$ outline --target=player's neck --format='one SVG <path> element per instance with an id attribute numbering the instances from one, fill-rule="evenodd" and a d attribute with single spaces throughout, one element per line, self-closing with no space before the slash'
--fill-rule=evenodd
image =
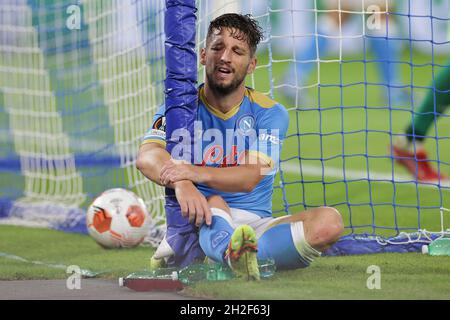
<path id="1" fill-rule="evenodd" d="M 227 95 L 222 95 L 212 90 L 208 85 L 208 83 L 205 83 L 204 90 L 204 94 L 208 104 L 223 113 L 227 113 L 229 111 L 234 107 L 240 103 L 241 103 L 244 97 L 246 89 L 244 85 L 239 86 L 235 91 Z"/>

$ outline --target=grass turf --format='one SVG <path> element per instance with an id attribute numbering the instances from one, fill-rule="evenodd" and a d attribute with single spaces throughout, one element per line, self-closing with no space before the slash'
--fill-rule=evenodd
<path id="1" fill-rule="evenodd" d="M 433 257 L 415 253 L 407 254 L 385 254 L 320 258 L 307 269 L 277 272 L 273 278 L 256 282 L 247 282 L 236 280 L 220 282 L 199 282 L 185 289 L 184 294 L 194 297 L 221 299 L 398 299 L 450 299 L 450 259 L 446 257 Z M 77 265 L 84 269 L 95 271 L 107 271 L 99 277 L 113 279 L 148 267 L 148 261 L 154 249 L 142 247 L 130 249 L 105 250 L 99 246 L 88 236 L 66 233 L 44 229 L 37 229 L 9 226 L 0 226 L 0 252 L 19 256 L 30 261 L 39 261 L 49 264 Z M 55 279 L 64 279 L 69 276 L 64 269 L 57 269 L 0 257 L 0 280 Z M 366 283 L 371 274 L 367 274 L 367 268 L 372 265 L 380 266 L 381 273 L 381 289 L 368 290 Z"/>
<path id="2" fill-rule="evenodd" d="M 0 280 L 50 279 L 60 279 L 67 278 L 66 268 L 53 268 L 31 263 L 31 260 L 50 264 L 70 266 L 77 265 L 81 268 L 96 272 L 106 271 L 100 277 L 111 278 L 117 278 L 138 270 L 142 270 L 148 267 L 149 260 L 154 250 L 148 247 L 141 246 L 133 249 L 103 249 L 92 240 L 88 235 L 72 234 L 51 230 L 8 226 L 0 226 L 0 252 L 20 257 L 30 261 L 30 263 L 22 262 L 16 260 L 0 257 Z"/>
<path id="3" fill-rule="evenodd" d="M 450 299 L 450 275 L 448 271 L 450 267 L 450 259 L 446 257 L 435 257 L 425 256 L 418 253 L 410 253 L 408 254 L 385 254 L 337 257 L 325 257 L 317 259 L 309 268 L 290 271 L 280 271 L 271 279 L 258 282 L 243 282 L 235 280 L 219 284 L 208 282 L 199 283 L 188 289 L 186 293 L 193 296 L 226 299 L 355 299 Z M 381 276 L 381 289 L 367 289 L 366 283 L 371 274 L 367 274 L 367 268 L 372 265 L 380 266 Z"/>

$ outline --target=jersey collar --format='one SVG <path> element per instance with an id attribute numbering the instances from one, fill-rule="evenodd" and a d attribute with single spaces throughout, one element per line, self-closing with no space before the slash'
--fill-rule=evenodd
<path id="1" fill-rule="evenodd" d="M 199 96 L 201 100 L 204 104 L 208 111 L 217 117 L 223 120 L 227 120 L 231 118 L 235 115 L 237 114 L 244 99 L 247 94 L 247 88 L 243 98 L 240 102 L 240 103 L 231 108 L 228 112 L 224 113 L 219 110 L 208 103 L 204 91 L 204 86 L 202 85 L 199 89 Z"/>

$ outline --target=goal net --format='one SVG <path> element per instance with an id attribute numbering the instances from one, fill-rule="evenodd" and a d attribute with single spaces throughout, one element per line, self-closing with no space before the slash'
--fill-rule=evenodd
<path id="1" fill-rule="evenodd" d="M 264 29 L 265 38 L 258 50 L 258 67 L 246 84 L 282 103 L 290 114 L 290 125 L 283 149 L 273 197 L 273 210 L 276 215 L 291 214 L 305 209 L 324 205 L 336 207 L 343 215 L 347 233 L 333 253 L 347 253 L 386 250 L 390 243 L 412 244 L 398 250 L 417 250 L 416 244 L 444 234 L 450 219 L 446 210 L 450 185 L 447 180 L 419 181 L 399 164 L 391 148 L 398 138 L 407 137 L 406 127 L 424 112 L 418 109 L 428 94 L 443 93 L 436 86 L 436 77 L 450 68 L 446 58 L 449 52 L 448 1 L 322 0 L 197 0 L 197 48 L 204 47 L 208 22 L 224 12 L 251 13 Z M 100 192 L 113 187 L 122 187 L 133 191 L 143 198 L 157 225 L 164 222 L 164 192 L 135 169 L 135 160 L 141 139 L 151 123 L 153 114 L 164 101 L 165 60 L 164 53 L 164 0 L 84 0 L 80 1 L 20 0 L 2 0 L 0 11 L 0 223 L 51 227 L 62 230 L 85 232 L 85 209 Z M 431 113 L 435 118 L 424 139 L 429 162 L 442 176 L 450 174 L 449 118 L 445 111 L 435 106 Z M 198 80 L 203 83 L 204 69 L 198 64 Z M 162 228 L 158 230 L 151 238 L 159 239 Z"/>
<path id="2" fill-rule="evenodd" d="M 160 1 L 83 1 L 73 6 L 73 1 L 44 1 L 9 0 L 1 2 L 0 11 L 0 97 L 2 142 L 0 150 L 1 164 L 1 204 L 0 216 L 4 216 L 3 222 L 52 227 L 64 230 L 85 231 L 85 209 L 97 195 L 109 188 L 122 187 L 132 190 L 144 199 L 156 225 L 164 220 L 162 190 L 145 179 L 135 168 L 135 159 L 141 138 L 150 125 L 153 113 L 163 101 L 163 18 L 164 4 Z"/>

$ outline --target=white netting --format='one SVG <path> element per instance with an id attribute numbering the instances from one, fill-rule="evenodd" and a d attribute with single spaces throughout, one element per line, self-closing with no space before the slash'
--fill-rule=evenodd
<path id="1" fill-rule="evenodd" d="M 32 10 L 26 5 L 26 1 L 8 1 L 0 6 L 0 89 L 3 95 L 3 110 L 9 117 L 9 136 L 15 152 L 20 159 L 21 173 L 24 179 L 24 185 L 23 196 L 17 198 L 11 215 L 18 217 L 16 213 L 22 207 L 34 206 L 35 210 L 29 210 L 27 216 L 30 220 L 41 223 L 47 220 L 60 219 L 58 212 L 51 212 L 39 209 L 50 203 L 55 203 L 62 207 L 69 208 L 76 208 L 84 202 L 85 197 L 81 175 L 75 168 L 74 154 L 71 150 L 68 135 L 64 132 L 62 116 L 58 111 L 56 99 L 51 87 L 49 74 L 46 68 L 44 55 L 39 45 L 38 34 L 33 25 L 33 19 Z"/>

